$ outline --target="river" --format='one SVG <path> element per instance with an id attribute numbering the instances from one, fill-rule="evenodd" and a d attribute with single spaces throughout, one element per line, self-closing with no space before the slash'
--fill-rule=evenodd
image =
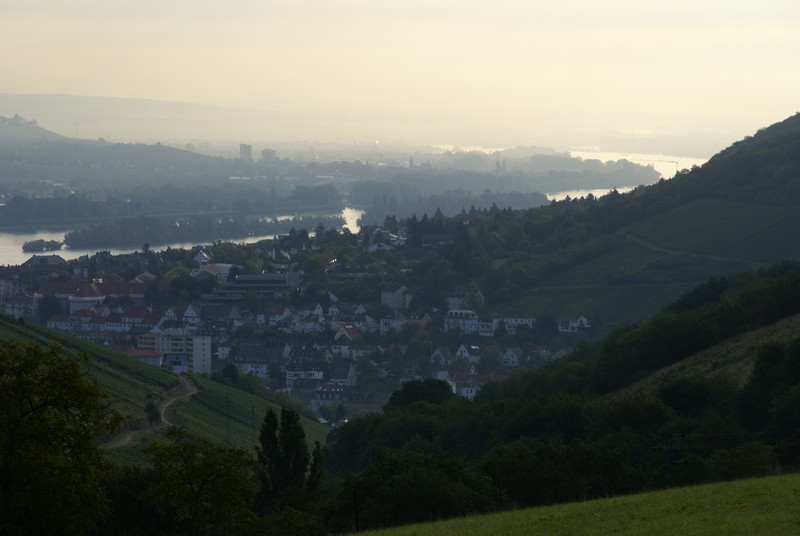
<path id="1" fill-rule="evenodd" d="M 62 241 L 67 230 L 60 231 L 40 231 L 20 233 L 0 233 L 0 265 L 19 265 L 31 258 L 34 253 L 22 252 L 22 247 L 25 242 L 41 239 L 48 240 Z M 340 213 L 345 221 L 345 227 L 355 234 L 359 232 L 359 219 L 365 211 L 347 207 Z M 63 249 L 56 251 L 40 253 L 38 254 L 57 254 L 66 260 L 75 259 L 85 255 L 94 255 L 99 249 Z M 168 247 L 175 249 L 182 248 L 186 249 L 196 246 L 198 242 L 189 242 L 187 243 L 174 243 L 154 246 L 154 249 L 162 250 Z M 255 242 L 265 239 L 271 239 L 275 235 L 266 235 L 229 239 L 231 241 Z M 113 254 L 127 253 L 133 250 L 130 248 L 105 248 Z"/>
<path id="2" fill-rule="evenodd" d="M 653 167 L 664 178 L 671 178 L 680 170 L 702 165 L 708 160 L 702 159 L 669 155 L 634 153 L 621 153 L 590 150 L 572 150 L 569 155 L 587 160 L 595 159 L 605 162 L 625 160 L 642 165 Z M 52 231 L 41 231 L 25 233 L 0 233 L 0 265 L 18 265 L 29 259 L 33 254 L 22 252 L 22 246 L 25 242 L 39 239 L 62 241 L 67 230 L 58 232 Z M 591 194 L 596 197 L 600 197 L 608 193 L 611 189 L 586 189 L 545 193 L 548 199 L 557 201 L 567 198 L 579 198 Z M 358 220 L 365 211 L 347 207 L 340 213 L 345 221 L 345 227 L 355 234 L 359 232 Z M 67 260 L 96 253 L 97 249 L 80 250 L 76 249 L 63 249 L 55 252 Z M 155 246 L 160 249 L 173 248 L 190 248 L 198 244 L 197 243 L 175 243 Z M 275 235 L 263 235 L 265 236 L 247 237 L 229 240 L 253 242 L 274 237 Z M 108 250 L 113 254 L 130 252 L 131 248 L 123 249 L 112 248 Z M 621 194 L 631 190 L 632 186 L 616 188 Z"/>
<path id="3" fill-rule="evenodd" d="M 654 168 L 660 174 L 662 178 L 667 179 L 674 177 L 677 172 L 686 169 L 690 169 L 694 166 L 701 166 L 707 162 L 707 159 L 678 156 L 672 155 L 637 153 L 626 153 L 610 152 L 595 150 L 573 150 L 568 153 L 575 158 L 580 158 L 584 160 L 598 160 L 602 162 L 612 162 L 622 160 L 626 160 L 633 163 Z"/>
<path id="4" fill-rule="evenodd" d="M 613 162 L 621 160 L 626 160 L 633 163 L 654 168 L 664 179 L 672 179 L 677 172 L 686 169 L 690 169 L 694 166 L 701 166 L 706 163 L 707 159 L 657 154 L 607 152 L 596 150 L 573 150 L 568 153 L 573 157 L 585 160 L 598 160 L 602 162 Z M 600 197 L 608 193 L 613 189 L 586 189 L 582 190 L 571 190 L 547 193 L 548 201 L 559 201 L 569 197 L 575 199 L 591 194 L 595 197 Z M 632 190 L 635 186 L 626 186 L 615 188 L 619 193 L 625 193 Z"/>

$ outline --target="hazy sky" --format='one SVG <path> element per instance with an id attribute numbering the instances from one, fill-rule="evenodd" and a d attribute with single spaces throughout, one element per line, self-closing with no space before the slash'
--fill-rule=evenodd
<path id="1" fill-rule="evenodd" d="M 425 125 L 449 124 L 485 142 L 516 137 L 524 145 L 535 133 L 588 131 L 603 129 L 646 134 L 694 131 L 747 133 L 800 111 L 800 0 L 779 0 L 341 0 L 0 0 L 0 92 L 131 97 L 182 101 L 243 108 L 320 113 L 379 122 Z"/>

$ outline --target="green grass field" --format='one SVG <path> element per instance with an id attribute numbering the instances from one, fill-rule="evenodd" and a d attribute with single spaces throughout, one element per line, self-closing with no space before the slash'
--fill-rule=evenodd
<path id="1" fill-rule="evenodd" d="M 787 237 L 800 235 L 800 212 L 784 207 L 769 207 L 717 200 L 699 200 L 644 220 L 621 230 L 620 234 L 630 239 L 620 247 L 565 269 L 541 282 L 535 287 L 521 292 L 518 298 L 504 307 L 509 312 L 525 311 L 538 316 L 558 316 L 568 314 L 584 314 L 602 332 L 615 326 L 638 322 L 659 312 L 687 291 L 713 277 L 748 270 L 791 256 L 800 257 L 800 245 L 787 241 Z"/>
<path id="2" fill-rule="evenodd" d="M 267 408 L 272 408 L 276 413 L 280 413 L 280 406 L 263 398 L 214 382 L 202 376 L 192 376 L 199 388 L 199 392 L 188 401 L 177 406 L 175 413 L 175 424 L 184 426 L 190 434 L 221 443 L 228 441 L 233 445 L 251 451 L 257 440 L 262 420 Z M 301 416 L 302 422 L 310 447 L 316 440 L 325 445 L 325 437 L 329 429 L 313 420 Z"/>
<path id="3" fill-rule="evenodd" d="M 660 536 L 709 536 L 756 535 L 787 536 L 800 534 L 800 475 L 793 474 L 773 477 L 738 481 L 675 489 L 607 499 L 537 508 L 361 533 L 376 536 L 437 536 L 455 534 L 462 536 L 526 536 L 530 535 L 565 536 L 603 535 Z"/>
<path id="4" fill-rule="evenodd" d="M 800 245 L 790 242 L 787 237 L 797 236 L 800 231 L 800 213 L 795 208 L 754 205 L 727 201 L 706 199 L 692 202 L 652 217 L 625 228 L 623 232 L 665 249 L 760 262 L 773 262 L 791 256 L 800 257 Z"/>
<path id="5" fill-rule="evenodd" d="M 637 322 L 656 314 L 690 289 L 704 282 L 713 275 L 723 275 L 752 268 L 751 262 L 732 259 L 725 259 L 689 253 L 667 251 L 629 239 L 623 246 L 575 265 L 553 275 L 534 287 L 521 292 L 519 297 L 506 305 L 505 309 L 510 312 L 524 311 L 539 316 L 558 316 L 568 314 L 583 314 L 588 316 L 594 325 L 604 329 L 624 324 Z"/>
<path id="6" fill-rule="evenodd" d="M 606 283 L 610 277 L 624 273 L 633 274 L 646 270 L 649 264 L 659 258 L 666 256 L 667 254 L 646 247 L 633 241 L 629 241 L 624 246 L 608 253 L 591 259 L 547 279 L 546 285 L 595 285 L 599 283 Z"/>
<path id="7" fill-rule="evenodd" d="M 611 396 L 629 395 L 654 392 L 678 378 L 722 378 L 739 387 L 743 386 L 751 374 L 755 364 L 759 347 L 770 342 L 785 343 L 794 338 L 800 333 L 800 314 L 782 320 L 771 325 L 737 336 L 655 372 L 615 393 Z"/>
<path id="8" fill-rule="evenodd" d="M 688 290 L 694 287 L 695 283 L 652 283 L 619 285 L 602 284 L 581 286 L 542 286 L 524 292 L 521 297 L 509 306 L 509 311 L 525 311 L 538 316 L 557 316 L 567 314 L 583 314 L 588 316 L 592 324 L 606 328 L 636 322 L 655 314 Z"/>

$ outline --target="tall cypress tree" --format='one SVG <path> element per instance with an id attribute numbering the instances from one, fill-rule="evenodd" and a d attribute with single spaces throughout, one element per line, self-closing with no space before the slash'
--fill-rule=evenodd
<path id="1" fill-rule="evenodd" d="M 305 433 L 300 422 L 300 417 L 295 411 L 282 407 L 280 427 L 278 435 L 280 462 L 278 469 L 281 487 L 285 490 L 298 490 L 304 488 L 310 458 L 306 441 Z"/>
<path id="2" fill-rule="evenodd" d="M 259 469 L 260 491 L 260 501 L 265 505 L 272 503 L 278 486 L 276 479 L 276 467 L 279 462 L 278 442 L 277 437 L 279 424 L 277 416 L 271 408 L 266 411 L 261 427 L 259 437 L 259 445 L 256 446 L 256 450 Z"/>
<path id="3" fill-rule="evenodd" d="M 307 490 L 312 493 L 318 490 L 324 478 L 324 470 L 321 449 L 321 445 L 319 441 L 315 441 L 308 474 L 306 485 Z"/>
<path id="4" fill-rule="evenodd" d="M 295 504 L 302 501 L 307 492 L 314 492 L 321 484 L 323 472 L 321 450 L 320 444 L 316 441 L 313 458 L 309 453 L 304 430 L 301 424 L 299 415 L 291 409 L 282 408 L 279 421 L 275 412 L 271 409 L 267 410 L 260 430 L 259 443 L 256 447 L 261 485 L 260 502 L 265 509 L 269 510 L 278 505 Z"/>

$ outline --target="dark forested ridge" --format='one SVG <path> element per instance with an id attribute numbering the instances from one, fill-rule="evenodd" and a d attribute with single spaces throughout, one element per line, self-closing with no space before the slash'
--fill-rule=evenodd
<path id="1" fill-rule="evenodd" d="M 761 130 L 752 136 L 735 143 L 712 158 L 704 166 L 679 175 L 673 180 L 664 182 L 647 194 L 654 197 L 661 193 L 675 202 L 685 202 L 702 198 L 714 198 L 766 205 L 794 205 L 800 203 L 800 113 Z"/>

